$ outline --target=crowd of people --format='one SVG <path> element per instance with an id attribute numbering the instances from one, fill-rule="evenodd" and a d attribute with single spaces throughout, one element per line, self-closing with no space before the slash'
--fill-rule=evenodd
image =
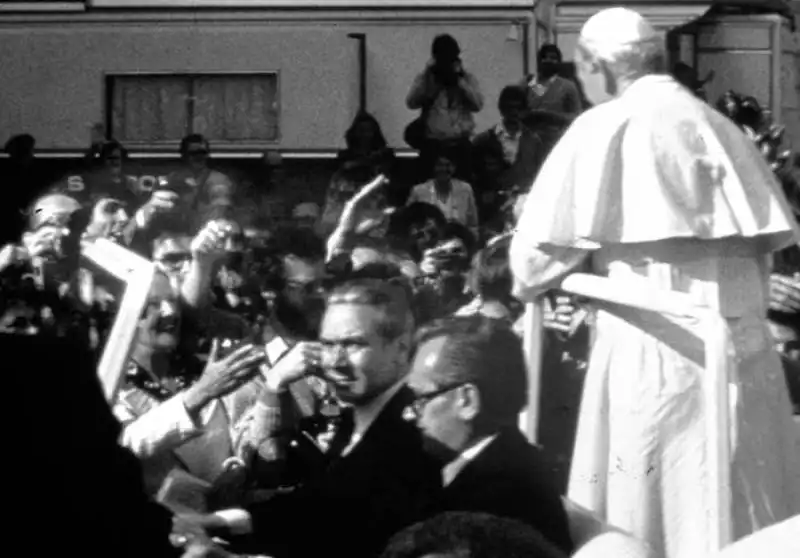
<path id="1" fill-rule="evenodd" d="M 76 534 L 80 551 L 113 556 L 427 557 L 689 556 L 697 545 L 677 542 L 647 522 L 665 511 L 647 489 L 584 478 L 604 494 L 568 499 L 547 440 L 532 446 L 517 426 L 529 394 L 521 315 L 534 290 L 547 293 L 545 375 L 586 366 L 589 326 L 580 302 L 558 291 L 555 276 L 587 265 L 587 255 L 559 253 L 532 275 L 512 261 L 536 223 L 557 222 L 559 215 L 537 215 L 529 189 L 544 180 L 578 181 L 581 171 L 544 161 L 565 130 L 587 104 L 577 83 L 558 75 L 562 54 L 554 44 L 540 49 L 538 74 L 503 88 L 498 103 L 501 122 L 476 134 L 473 115 L 484 106 L 478 79 L 462 65 L 456 39 L 444 34 L 433 41 L 431 62 L 413 83 L 406 104 L 421 114 L 406 130 L 405 140 L 419 151 L 420 182 L 404 195 L 392 180 L 393 155 L 374 116 L 361 112 L 347 131 L 323 207 L 307 202 L 294 207 L 290 223 L 274 226 L 259 214 L 259 201 L 214 168 L 207 139 L 191 134 L 181 141 L 181 167 L 146 191 L 125 175 L 126 148 L 106 139 L 92 148 L 79 190 L 64 182 L 37 192 L 33 137 L 19 135 L 5 146 L 12 160 L 6 191 L 16 193 L 4 214 L 5 245 L 0 252 L 2 328 L 13 394 L 41 394 L 41 401 L 24 397 L 17 447 L 34 457 L 14 461 L 21 495 L 11 502 L 22 518 L 17 535 L 31 552 L 63 551 Z M 157 270 L 113 401 L 105 402 L 95 372 L 124 293 L 117 283 L 81 266 L 81 246 L 108 239 L 153 262 Z M 797 245 L 777 256 L 770 281 L 769 317 L 787 380 L 771 385 L 800 404 L 797 314 L 800 309 Z M 800 210 L 792 160 L 778 149 L 782 136 L 754 100 L 729 93 L 717 107 L 755 141 L 785 188 L 773 194 Z M 580 424 L 576 466 L 587 472 L 587 456 L 607 434 Z M 629 331 L 601 316 L 596 348 Z M 596 503 L 616 487 L 616 516 Z M 649 79 L 664 68 L 643 66 L 633 78 Z M 648 519 L 618 521 L 620 508 Z M 586 385 L 587 399 L 608 388 Z M 752 512 L 765 527 L 769 513 Z"/>

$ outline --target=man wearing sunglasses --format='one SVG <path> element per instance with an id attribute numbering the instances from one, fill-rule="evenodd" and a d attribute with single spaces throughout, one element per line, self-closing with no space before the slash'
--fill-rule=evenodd
<path id="1" fill-rule="evenodd" d="M 434 322 L 419 332 L 408 382 L 416 397 L 406 411 L 406 418 L 416 423 L 422 432 L 426 449 L 441 463 L 444 488 L 441 504 L 442 511 L 473 511 L 518 519 L 534 527 L 551 542 L 566 552 L 571 552 L 573 547 L 566 512 L 552 475 L 540 450 L 529 444 L 518 427 L 519 415 L 526 405 L 527 381 L 525 362 L 519 338 L 503 322 L 478 315 L 446 318 Z"/>

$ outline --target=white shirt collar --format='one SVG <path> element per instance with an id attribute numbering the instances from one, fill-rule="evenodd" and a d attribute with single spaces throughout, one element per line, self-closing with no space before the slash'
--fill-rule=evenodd
<path id="1" fill-rule="evenodd" d="M 443 478 L 443 482 L 445 486 L 449 485 L 463 469 L 471 462 L 497 437 L 497 434 L 485 437 L 474 443 L 468 448 L 463 451 L 459 456 L 444 467 L 442 472 Z"/>
<path id="2" fill-rule="evenodd" d="M 403 387 L 404 383 L 401 381 L 376 398 L 371 401 L 366 405 L 354 408 L 354 418 L 355 424 L 353 433 L 350 442 L 341 455 L 347 455 L 360 441 L 381 412 L 398 391 Z"/>

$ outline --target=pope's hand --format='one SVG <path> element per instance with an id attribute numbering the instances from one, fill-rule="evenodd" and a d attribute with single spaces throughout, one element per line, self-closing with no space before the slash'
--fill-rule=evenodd
<path id="1" fill-rule="evenodd" d="M 577 308 L 571 297 L 558 295 L 555 299 L 555 306 L 546 305 L 544 316 L 544 327 L 553 330 L 566 333 L 572 332 L 572 324 Z"/>
<path id="2" fill-rule="evenodd" d="M 793 276 L 777 274 L 770 275 L 770 309 L 775 311 L 787 313 L 795 313 L 800 312 L 800 277 L 797 273 Z"/>

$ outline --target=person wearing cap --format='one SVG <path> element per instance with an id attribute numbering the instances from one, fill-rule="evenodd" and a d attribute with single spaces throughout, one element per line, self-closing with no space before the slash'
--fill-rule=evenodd
<path id="1" fill-rule="evenodd" d="M 799 512 L 797 448 L 789 400 L 779 357 L 772 347 L 766 321 L 770 254 L 800 240 L 800 231 L 774 175 L 751 140 L 732 122 L 702 101 L 666 73 L 664 39 L 640 13 L 624 8 L 611 8 L 590 18 L 581 31 L 576 50 L 577 75 L 594 107 L 577 118 L 549 156 L 526 199 L 509 252 L 517 298 L 530 303 L 588 261 L 593 273 L 608 277 L 620 292 L 678 292 L 720 315 L 726 327 L 713 330 L 729 338 L 729 356 L 724 369 L 730 389 L 731 448 L 731 505 L 719 513 L 730 514 L 733 540 Z M 707 422 L 720 411 L 707 405 L 705 393 L 707 378 L 702 349 L 709 334 L 694 320 L 666 314 L 656 316 L 617 306 L 596 312 L 593 344 L 584 388 L 568 492 L 570 499 L 650 544 L 661 558 L 701 557 L 716 549 L 714 499 L 718 489 L 708 477 L 712 463 Z"/>

